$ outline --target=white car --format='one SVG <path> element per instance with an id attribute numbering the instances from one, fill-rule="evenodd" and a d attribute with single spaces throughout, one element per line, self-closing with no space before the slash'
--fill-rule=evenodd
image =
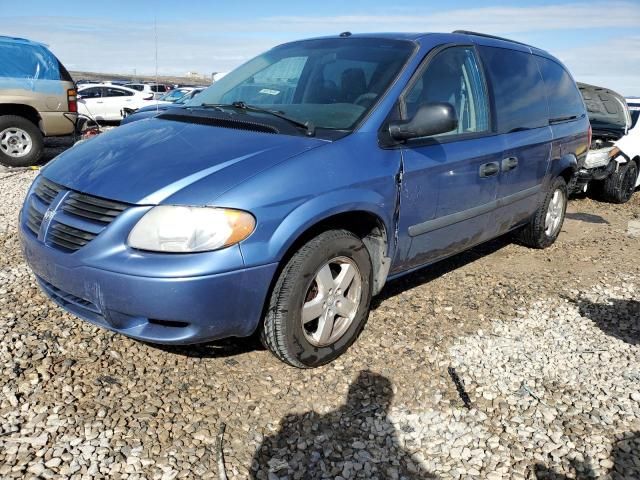
<path id="1" fill-rule="evenodd" d="M 630 112 L 632 120 L 632 125 L 631 130 L 639 130 L 640 132 L 640 128 L 638 125 L 638 120 L 640 116 L 640 100 L 639 96 L 634 98 L 627 98 L 626 101 L 628 105 Z"/>
<path id="2" fill-rule="evenodd" d="M 170 88 L 163 84 L 141 83 L 128 83 L 123 86 L 147 94 L 153 95 L 153 99 L 158 99 L 165 94 L 170 91 Z"/>
<path id="3" fill-rule="evenodd" d="M 640 129 L 635 128 L 632 114 L 625 98 L 610 89 L 587 84 L 577 83 L 586 105 L 592 130 L 592 142 L 584 163 L 580 165 L 576 177 L 576 190 L 587 188 L 598 197 L 613 203 L 626 203 L 640 184 Z"/>
<path id="4" fill-rule="evenodd" d="M 91 84 L 79 88 L 78 93 L 78 113 L 97 121 L 120 121 L 123 117 L 122 109 L 127 108 L 134 110 L 151 104 L 153 96 L 142 92 L 125 87 L 107 84 Z"/>

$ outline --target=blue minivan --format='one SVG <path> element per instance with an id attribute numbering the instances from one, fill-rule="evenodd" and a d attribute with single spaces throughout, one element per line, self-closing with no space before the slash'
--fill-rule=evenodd
<path id="1" fill-rule="evenodd" d="M 245 63 L 183 106 L 121 127 L 68 150 L 44 168 L 28 192 L 19 221 L 24 254 L 45 293 L 69 312 L 100 326 L 140 340 L 166 344 L 190 344 L 258 332 L 264 344 L 283 362 L 300 368 L 321 366 L 342 354 L 358 336 L 368 317 L 372 296 L 380 292 L 385 282 L 513 230 L 523 244 L 536 248 L 552 245 L 562 228 L 567 200 L 567 186 L 588 151 L 590 128 L 583 101 L 572 77 L 558 60 L 542 50 L 513 41 L 464 31 L 447 34 L 345 34 L 283 44 Z"/>

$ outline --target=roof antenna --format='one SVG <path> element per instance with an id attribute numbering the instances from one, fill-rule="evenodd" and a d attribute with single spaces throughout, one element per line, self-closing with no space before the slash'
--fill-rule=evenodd
<path id="1" fill-rule="evenodd" d="M 155 47 L 155 76 L 156 90 L 158 90 L 158 46 L 157 23 L 157 15 L 154 14 L 154 25 Z M 156 100 L 156 112 L 159 112 L 159 105 Z M 155 91 L 153 99 L 155 100 Z"/>

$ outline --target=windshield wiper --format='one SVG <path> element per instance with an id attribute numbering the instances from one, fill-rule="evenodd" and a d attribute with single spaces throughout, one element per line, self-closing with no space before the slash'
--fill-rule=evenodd
<path id="1" fill-rule="evenodd" d="M 297 127 L 305 129 L 307 136 L 315 136 L 315 127 L 313 123 L 309 121 L 307 122 L 302 122 L 286 116 L 283 112 L 274 110 L 265 109 L 255 106 L 247 104 L 242 101 L 237 101 L 230 104 L 214 104 L 204 103 L 200 105 L 191 106 L 197 108 L 207 108 L 216 109 L 222 111 L 226 108 L 231 108 L 239 110 L 243 110 L 252 112 L 268 114 L 281 119 Z"/>

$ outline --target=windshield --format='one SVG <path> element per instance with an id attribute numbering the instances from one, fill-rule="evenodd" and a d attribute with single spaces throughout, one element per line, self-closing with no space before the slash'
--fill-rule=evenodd
<path id="1" fill-rule="evenodd" d="M 347 38 L 313 40 L 291 43 L 277 47 L 251 60 L 228 74 L 185 105 L 193 107 L 208 104 L 229 104 L 237 102 L 272 110 L 303 123 L 310 122 L 318 128 L 351 130 L 384 93 L 410 56 L 414 48 L 413 43 L 406 41 L 351 37 Z"/>
<path id="2" fill-rule="evenodd" d="M 175 102 L 176 105 L 183 105 L 185 104 L 201 93 L 204 89 L 196 89 L 192 91 L 187 93 Z"/>
<path id="3" fill-rule="evenodd" d="M 172 102 L 180 99 L 185 96 L 185 94 L 189 92 L 187 90 L 179 89 L 174 89 L 165 94 L 159 98 L 159 100 L 164 101 L 168 101 Z"/>

